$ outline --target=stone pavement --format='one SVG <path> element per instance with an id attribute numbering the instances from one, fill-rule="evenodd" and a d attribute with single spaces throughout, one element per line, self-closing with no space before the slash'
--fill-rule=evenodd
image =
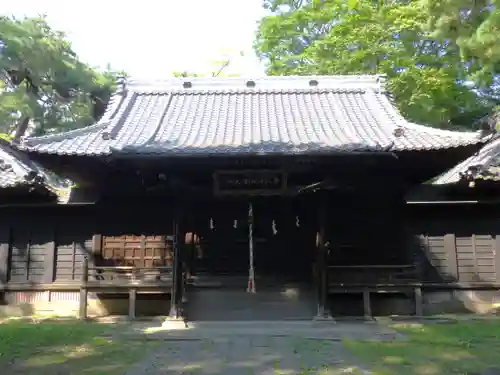
<path id="1" fill-rule="evenodd" d="M 229 321 L 223 322 L 201 321 L 187 323 L 187 328 L 176 327 L 172 329 L 162 329 L 160 322 L 136 322 L 122 335 L 137 336 L 146 336 L 150 339 L 165 340 L 192 340 L 211 339 L 215 337 L 267 336 L 274 337 L 300 337 L 305 339 L 339 341 L 344 340 L 385 341 L 403 340 L 407 338 L 384 325 L 372 322 L 346 322 L 312 321 L 307 321 Z"/>
<path id="2" fill-rule="evenodd" d="M 362 374 L 372 374 L 365 369 L 346 351 L 341 342 L 335 341 L 306 339 L 298 337 L 249 336 L 245 337 L 235 336 L 209 339 L 176 341 L 165 341 L 154 355 L 130 370 L 126 375 L 178 375 L 182 374 L 203 375 L 207 374 L 220 375 L 264 375 L 287 374 L 305 375 Z"/>
<path id="3" fill-rule="evenodd" d="M 182 374 L 215 375 L 269 375 L 274 374 L 309 375 L 360 374 L 372 374 L 356 360 L 342 344 L 341 338 L 372 340 L 391 340 L 404 339 L 381 325 L 360 323 L 298 322 L 230 322 L 221 323 L 198 322 L 194 328 L 166 331 L 152 329 L 149 333 L 139 333 L 148 327 L 136 328 L 134 335 L 146 335 L 161 342 L 160 347 L 150 357 L 130 369 L 126 375 L 178 375 Z"/>

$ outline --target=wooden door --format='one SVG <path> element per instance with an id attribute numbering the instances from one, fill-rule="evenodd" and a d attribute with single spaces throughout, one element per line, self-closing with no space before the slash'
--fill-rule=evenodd
<path id="1" fill-rule="evenodd" d="M 144 268 L 172 265 L 172 236 L 152 235 L 122 235 L 120 236 L 103 236 L 102 251 L 102 261 L 103 265 L 116 266 L 132 266 Z"/>

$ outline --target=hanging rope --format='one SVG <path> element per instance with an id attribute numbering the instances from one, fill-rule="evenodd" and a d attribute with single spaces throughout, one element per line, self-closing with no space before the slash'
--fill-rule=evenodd
<path id="1" fill-rule="evenodd" d="M 248 283 L 247 292 L 252 293 L 256 292 L 255 284 L 254 261 L 254 254 L 253 227 L 254 222 L 253 221 L 253 208 L 251 203 L 249 203 L 248 221 L 249 245 L 249 276 Z"/>

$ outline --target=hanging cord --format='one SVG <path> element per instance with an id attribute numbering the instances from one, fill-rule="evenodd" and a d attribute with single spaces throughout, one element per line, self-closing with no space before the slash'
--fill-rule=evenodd
<path id="1" fill-rule="evenodd" d="M 253 208 L 252 203 L 249 203 L 248 220 L 249 245 L 249 277 L 248 281 L 247 292 L 252 293 L 256 293 L 255 282 L 254 258 L 254 248 L 253 227 L 254 221 L 253 212 Z"/>

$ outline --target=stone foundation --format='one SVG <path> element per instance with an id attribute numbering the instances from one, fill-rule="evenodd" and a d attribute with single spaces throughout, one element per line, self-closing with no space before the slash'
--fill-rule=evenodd
<path id="1" fill-rule="evenodd" d="M 78 315 L 79 307 L 79 292 L 54 292 L 44 291 L 42 292 L 8 292 L 4 294 L 3 301 L 3 305 L 0 303 L 0 318 L 5 317 L 42 316 L 52 316 L 73 317 Z M 97 317 L 111 315 L 128 315 L 128 295 L 98 295 L 91 293 L 88 300 L 88 317 Z M 136 316 L 142 316 L 167 315 L 170 307 L 169 295 L 139 295 L 137 299 L 136 308 Z"/>
<path id="2" fill-rule="evenodd" d="M 489 314 L 498 312 L 500 305 L 500 291 L 496 290 L 456 290 L 452 291 L 442 291 L 426 292 L 423 294 L 424 306 L 424 314 L 431 315 L 451 313 L 466 313 Z"/>
<path id="3" fill-rule="evenodd" d="M 56 292 L 44 291 L 42 292 L 6 292 L 3 297 L 3 304 L 0 304 L 0 318 L 28 316 L 77 316 L 79 308 L 79 292 Z M 460 290 L 453 291 L 427 291 L 423 293 L 423 305 L 424 315 L 431 315 L 461 313 L 492 314 L 500 311 L 500 291 L 490 290 L 486 291 Z M 372 311 L 375 316 L 400 315 L 413 315 L 415 310 L 413 295 L 380 295 L 372 294 Z M 97 317 L 111 315 L 128 315 L 128 295 L 98 295 L 90 293 L 88 303 L 88 317 Z M 137 299 L 136 316 L 160 316 L 167 315 L 170 307 L 169 295 L 139 295 Z M 333 315 L 363 316 L 362 298 L 355 296 L 355 298 L 343 299 L 341 298 L 330 300 Z M 203 317 L 203 312 L 199 311 Z"/>
<path id="4" fill-rule="evenodd" d="M 455 314 L 463 313 L 486 314 L 497 313 L 500 309 L 500 291 L 490 290 L 483 291 L 471 290 L 431 291 L 428 290 L 423 292 L 423 315 Z M 371 300 L 372 312 L 374 316 L 405 315 L 414 315 L 415 311 L 414 296 L 410 292 L 408 295 L 400 294 L 379 294 L 371 293 Z M 330 300 L 330 307 L 333 314 L 337 316 L 363 316 L 363 303 L 361 294 L 355 294 L 346 296 L 340 295 L 333 296 Z"/>

